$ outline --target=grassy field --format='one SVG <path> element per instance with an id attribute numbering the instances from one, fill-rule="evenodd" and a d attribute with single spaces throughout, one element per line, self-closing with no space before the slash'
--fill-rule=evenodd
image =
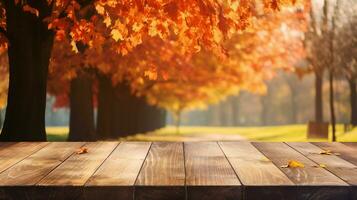
<path id="1" fill-rule="evenodd" d="M 218 136 L 219 139 L 227 140 L 238 138 L 235 136 L 241 136 L 241 138 L 253 141 L 325 141 L 327 140 L 320 139 L 308 140 L 306 137 L 307 125 L 288 125 L 284 126 L 277 126 L 255 127 L 180 127 L 180 134 L 176 134 L 176 131 L 174 127 L 169 126 L 159 130 L 145 134 L 139 134 L 121 139 L 128 140 L 151 141 L 177 141 L 198 140 L 201 138 L 206 138 L 211 135 Z M 65 141 L 68 133 L 68 128 L 64 127 L 47 127 L 48 141 Z M 357 127 L 350 132 L 344 133 L 342 125 L 337 125 L 337 137 L 338 141 L 353 141 L 357 142 Z"/>

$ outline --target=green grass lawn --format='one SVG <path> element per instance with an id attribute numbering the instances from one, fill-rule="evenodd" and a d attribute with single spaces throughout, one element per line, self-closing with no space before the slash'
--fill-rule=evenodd
<path id="1" fill-rule="evenodd" d="M 193 138 L 197 138 L 209 135 L 209 134 L 220 135 L 230 136 L 234 136 L 238 134 L 248 140 L 257 141 L 320 141 L 327 141 L 322 139 L 318 139 L 308 140 L 306 137 L 307 125 L 287 125 L 285 126 L 277 126 L 255 127 L 192 127 L 186 126 L 180 128 L 180 134 L 176 134 L 175 127 L 169 126 L 159 130 L 145 134 L 139 134 L 125 138 L 123 140 L 155 141 L 177 141 L 188 137 Z M 48 141 L 65 141 L 68 133 L 68 127 L 47 127 Z M 357 142 L 357 128 L 356 128 L 349 132 L 343 133 L 343 125 L 337 125 L 337 137 L 338 141 L 350 141 Z"/>

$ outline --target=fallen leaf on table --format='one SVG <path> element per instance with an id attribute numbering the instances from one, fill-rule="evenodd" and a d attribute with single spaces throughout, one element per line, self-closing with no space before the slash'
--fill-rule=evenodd
<path id="1" fill-rule="evenodd" d="M 267 157 L 264 157 L 260 158 L 260 161 L 266 162 L 270 162 L 272 161 L 267 158 Z"/>
<path id="2" fill-rule="evenodd" d="M 319 154 L 324 155 L 331 155 L 332 154 L 331 150 L 323 150 L 319 152 Z"/>
<path id="3" fill-rule="evenodd" d="M 338 156 L 342 154 L 338 153 L 337 153 L 330 151 L 332 150 L 323 150 L 319 152 L 319 154 L 324 155 L 334 155 Z"/>
<path id="4" fill-rule="evenodd" d="M 321 163 L 322 164 L 314 165 L 313 166 L 313 167 L 317 168 L 321 167 L 319 168 L 326 168 L 327 166 L 326 165 Z"/>
<path id="5" fill-rule="evenodd" d="M 285 165 L 279 166 L 282 168 L 304 168 L 304 164 L 298 161 L 294 160 L 289 160 L 287 164 Z"/>
<path id="6" fill-rule="evenodd" d="M 80 148 L 75 152 L 78 154 L 83 154 L 88 153 L 88 149 L 86 147 L 82 147 Z"/>

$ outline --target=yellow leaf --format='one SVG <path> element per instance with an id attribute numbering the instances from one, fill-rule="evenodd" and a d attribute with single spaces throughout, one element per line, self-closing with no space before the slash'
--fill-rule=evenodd
<path id="1" fill-rule="evenodd" d="M 327 166 L 324 164 L 320 164 L 318 165 L 322 168 L 326 168 Z"/>
<path id="2" fill-rule="evenodd" d="M 321 163 L 317 165 L 313 165 L 312 167 L 318 168 L 319 167 L 324 168 L 328 167 L 324 164 Z"/>
<path id="3" fill-rule="evenodd" d="M 259 160 L 265 162 L 270 162 L 272 161 L 267 158 L 268 157 L 263 157 Z"/>
<path id="4" fill-rule="evenodd" d="M 331 150 L 323 150 L 319 152 L 319 154 L 324 155 L 331 155 L 332 154 Z"/>
<path id="5" fill-rule="evenodd" d="M 290 160 L 289 159 L 288 164 L 280 166 L 282 168 L 304 168 L 304 164 L 298 161 L 294 160 Z"/>
<path id="6" fill-rule="evenodd" d="M 103 23 L 104 22 L 106 26 L 107 27 L 111 26 L 112 22 L 110 17 L 108 16 L 104 17 Z"/>
<path id="7" fill-rule="evenodd" d="M 105 11 L 104 7 L 102 5 L 98 4 L 97 3 L 95 7 L 98 13 L 99 14 L 103 15 Z"/>
<path id="8" fill-rule="evenodd" d="M 116 41 L 123 40 L 123 36 L 122 35 L 119 31 L 120 30 L 114 29 L 111 31 L 112 38 Z"/>
<path id="9" fill-rule="evenodd" d="M 72 48 L 72 52 L 73 50 L 76 54 L 77 53 L 79 52 L 75 41 L 72 40 L 70 44 L 71 44 Z"/>

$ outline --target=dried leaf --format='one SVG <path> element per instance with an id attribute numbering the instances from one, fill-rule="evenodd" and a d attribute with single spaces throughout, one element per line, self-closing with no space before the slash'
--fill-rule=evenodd
<path id="1" fill-rule="evenodd" d="M 88 149 L 86 147 L 82 147 L 80 148 L 75 152 L 78 154 L 83 154 L 88 153 Z"/>
<path id="2" fill-rule="evenodd" d="M 23 10 L 24 12 L 28 12 L 37 16 L 38 18 L 39 16 L 39 11 L 36 9 L 27 4 L 23 6 Z"/>
<path id="3" fill-rule="evenodd" d="M 263 157 L 259 160 L 265 162 L 270 162 L 272 161 L 267 158 L 268 157 Z"/>
<path id="4" fill-rule="evenodd" d="M 323 164 L 321 163 L 317 165 L 314 165 L 311 167 L 320 168 L 318 167 L 322 168 L 326 168 L 327 167 L 326 164 Z"/>
<path id="5" fill-rule="evenodd" d="M 319 152 L 319 154 L 324 155 L 331 155 L 332 154 L 331 150 L 323 150 Z"/>
<path id="6" fill-rule="evenodd" d="M 288 164 L 280 166 L 282 168 L 304 168 L 304 164 L 298 161 L 294 160 L 290 160 L 289 159 Z"/>

